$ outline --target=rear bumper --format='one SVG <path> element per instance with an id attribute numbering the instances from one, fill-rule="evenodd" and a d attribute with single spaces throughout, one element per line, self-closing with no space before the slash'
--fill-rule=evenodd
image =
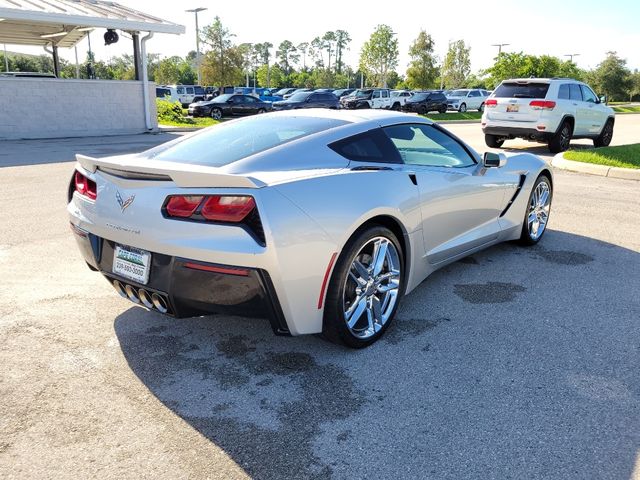
<path id="1" fill-rule="evenodd" d="M 144 290 L 150 295 L 155 293 L 163 298 L 167 305 L 167 314 L 179 318 L 191 317 L 219 313 L 268 319 L 275 333 L 279 335 L 289 335 L 290 333 L 274 287 L 268 272 L 262 269 L 214 264 L 151 252 L 151 264 L 148 284 L 144 285 L 116 274 L 112 273 L 115 242 L 94 235 L 72 224 L 71 227 L 82 255 L 90 268 L 97 270 L 112 284 L 117 280 L 124 286 L 130 285 L 134 291 Z"/>
<path id="2" fill-rule="evenodd" d="M 533 139 L 543 141 L 548 141 L 553 136 L 554 132 L 544 131 L 540 131 L 535 128 L 503 126 L 499 125 L 484 125 L 482 128 L 484 134 L 486 134 L 509 138 L 518 138 Z"/>

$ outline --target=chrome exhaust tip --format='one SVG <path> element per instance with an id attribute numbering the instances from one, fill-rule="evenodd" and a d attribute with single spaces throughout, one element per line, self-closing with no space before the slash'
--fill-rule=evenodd
<path id="1" fill-rule="evenodd" d="M 153 309 L 154 306 L 151 295 L 145 290 L 141 288 L 141 289 L 138 290 L 138 296 L 141 302 L 145 307 L 149 309 Z"/>
<path id="2" fill-rule="evenodd" d="M 125 290 L 127 296 L 133 303 L 140 304 L 141 302 L 135 289 L 130 285 L 126 285 Z"/>
<path id="3" fill-rule="evenodd" d="M 168 309 L 168 306 L 166 300 L 161 296 L 156 293 L 153 293 L 151 297 L 152 302 L 155 307 L 159 312 L 163 313 L 167 313 Z"/>
<path id="4" fill-rule="evenodd" d="M 118 294 L 124 298 L 128 298 L 127 294 L 124 287 L 121 282 L 117 281 L 119 280 L 113 280 L 113 285 L 116 290 Z"/>

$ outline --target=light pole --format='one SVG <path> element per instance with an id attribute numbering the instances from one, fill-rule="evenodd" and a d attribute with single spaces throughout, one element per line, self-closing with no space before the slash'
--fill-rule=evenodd
<path id="1" fill-rule="evenodd" d="M 498 47 L 498 57 L 501 53 L 503 45 L 504 46 L 508 46 L 511 44 L 505 43 L 500 43 L 498 44 L 493 44 L 490 46 Z"/>
<path id="2" fill-rule="evenodd" d="M 575 53 L 571 54 L 566 54 L 563 56 L 568 57 L 571 59 L 569 60 L 572 64 L 573 62 L 573 57 L 576 56 L 580 56 L 580 53 Z"/>
<path id="3" fill-rule="evenodd" d="M 199 34 L 198 13 L 208 9 L 204 7 L 199 7 L 194 9 L 185 10 L 186 12 L 195 14 L 196 39 L 196 53 L 197 75 L 198 85 L 202 84 L 201 83 L 200 57 L 199 40 Z"/>

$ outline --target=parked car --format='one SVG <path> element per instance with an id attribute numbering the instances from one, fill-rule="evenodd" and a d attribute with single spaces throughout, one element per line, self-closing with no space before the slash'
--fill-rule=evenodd
<path id="1" fill-rule="evenodd" d="M 341 108 L 338 99 L 330 92 L 320 92 L 314 91 L 312 92 L 300 92 L 294 94 L 286 100 L 275 102 L 272 105 L 274 110 L 283 110 L 307 108 L 323 108 L 336 109 Z"/>
<path id="2" fill-rule="evenodd" d="M 303 92 L 309 92 L 314 90 L 310 88 L 297 88 L 299 89 L 295 89 L 294 91 L 284 95 L 283 98 L 285 100 L 291 97 L 293 94 Z"/>
<path id="3" fill-rule="evenodd" d="M 345 89 L 341 89 L 333 90 L 333 94 L 339 99 L 350 94 L 356 90 L 355 88 L 343 88 Z"/>
<path id="4" fill-rule="evenodd" d="M 283 88 L 279 90 L 277 90 L 274 94 L 274 95 L 283 97 L 284 99 L 284 95 L 290 94 L 296 90 L 296 88 Z"/>
<path id="5" fill-rule="evenodd" d="M 474 89 L 460 89 L 451 91 L 447 96 L 448 108 L 463 113 L 469 110 L 477 110 L 482 112 L 484 108 L 486 98 L 488 97 L 486 90 Z"/>
<path id="6" fill-rule="evenodd" d="M 341 98 L 341 107 L 349 109 L 364 109 L 368 108 L 379 109 L 390 109 L 391 105 L 390 89 L 368 88 L 370 89 L 357 89 L 352 95 Z"/>
<path id="7" fill-rule="evenodd" d="M 486 108 L 481 123 L 487 146 L 494 148 L 500 148 L 507 139 L 519 138 L 548 144 L 549 150 L 554 154 L 568 149 L 571 139 L 587 138 L 593 140 L 595 147 L 608 146 L 612 139 L 615 121 L 614 110 L 606 105 L 604 97 L 599 98 L 587 84 L 568 78 L 527 78 L 506 80 L 501 83 L 485 103 Z"/>
<path id="8" fill-rule="evenodd" d="M 189 104 L 205 100 L 206 96 L 205 90 L 202 86 L 192 85 L 163 85 L 159 87 L 169 90 L 170 95 L 165 95 L 166 98 L 172 102 L 179 101 L 183 107 L 187 107 Z"/>
<path id="9" fill-rule="evenodd" d="M 271 103 L 262 101 L 258 98 L 252 95 L 236 94 L 222 94 L 209 101 L 196 102 L 188 106 L 188 114 L 195 117 L 204 117 L 209 116 L 214 119 L 218 120 L 224 117 L 258 114 L 264 113 L 271 110 Z"/>
<path id="10" fill-rule="evenodd" d="M 302 110 L 294 112 L 275 112 L 226 123 L 134 155 L 95 158 L 79 155 L 69 187 L 67 211 L 80 252 L 89 267 L 103 274 L 119 295 L 148 310 L 181 318 L 221 312 L 267 317 L 275 333 L 286 335 L 321 333 L 326 339 L 352 347 L 366 347 L 381 338 L 393 320 L 402 299 L 434 271 L 499 242 L 518 240 L 525 245 L 535 245 L 544 235 L 551 208 L 553 179 L 549 165 L 535 155 L 486 152 L 483 157 L 454 135 L 425 118 L 392 112 L 359 112 Z M 538 294 L 540 305 L 548 301 Z"/>
<path id="11" fill-rule="evenodd" d="M 445 95 L 438 91 L 423 91 L 421 92 L 415 92 L 412 97 L 408 98 L 405 104 L 402 108 L 403 111 L 408 112 L 413 112 L 421 114 L 426 114 L 432 111 L 436 111 L 440 113 L 446 113 L 447 109 L 447 99 Z"/>
<path id="12" fill-rule="evenodd" d="M 282 96 L 272 95 L 270 89 L 261 87 L 257 88 L 249 87 L 235 87 L 234 92 L 232 93 L 236 93 L 255 96 L 259 98 L 263 101 L 270 102 L 279 101 L 283 99 Z"/>
<path id="13" fill-rule="evenodd" d="M 396 110 L 401 110 L 407 101 L 414 94 L 410 91 L 406 90 L 393 90 L 390 92 L 391 100 L 391 109 Z"/>
<path id="14" fill-rule="evenodd" d="M 166 87 L 161 86 L 157 86 L 156 89 L 156 98 L 166 99 L 170 100 L 172 93 L 170 89 Z"/>

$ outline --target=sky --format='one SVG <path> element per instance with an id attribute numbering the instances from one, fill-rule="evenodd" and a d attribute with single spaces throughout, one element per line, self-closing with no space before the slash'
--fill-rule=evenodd
<path id="1" fill-rule="evenodd" d="M 493 44 L 508 43 L 502 51 L 552 55 L 565 59 L 567 54 L 580 54 L 573 59 L 580 68 L 594 69 L 610 50 L 617 51 L 631 69 L 640 69 L 640 0 L 557 0 L 515 1 L 497 0 L 442 2 L 405 0 L 399 4 L 392 2 L 348 2 L 333 0 L 318 2 L 294 2 L 283 0 L 277 2 L 188 0 L 176 1 L 156 0 L 118 0 L 119 3 L 185 26 L 185 35 L 156 34 L 147 44 L 149 53 L 159 53 L 163 56 L 184 55 L 195 48 L 195 15 L 184 10 L 199 7 L 209 8 L 199 14 L 200 26 L 211 23 L 216 15 L 235 36 L 235 43 L 258 43 L 268 41 L 277 46 L 284 39 L 297 43 L 311 40 L 329 30 L 343 29 L 349 31 L 352 41 L 345 59 L 348 64 L 357 67 L 360 49 L 378 24 L 384 23 L 392 27 L 398 38 L 400 55 L 397 71 L 404 75 L 409 60 L 408 49 L 422 28 L 434 38 L 436 56 L 443 57 L 450 41 L 462 39 L 471 47 L 472 72 L 490 67 L 498 50 Z M 117 44 L 104 47 L 103 30 L 97 30 L 91 34 L 92 48 L 98 59 L 106 60 L 110 57 L 132 52 L 131 42 L 122 37 Z M 11 51 L 42 53 L 41 48 L 6 46 Z M 87 39 L 78 44 L 80 62 L 86 57 Z M 74 50 L 60 51 L 63 58 L 74 62 Z"/>

